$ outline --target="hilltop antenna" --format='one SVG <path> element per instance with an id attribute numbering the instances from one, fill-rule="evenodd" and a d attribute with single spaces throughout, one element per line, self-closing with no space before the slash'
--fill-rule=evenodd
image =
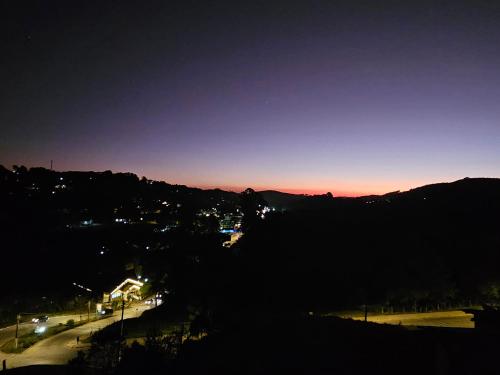
<path id="1" fill-rule="evenodd" d="M 53 161 L 51 158 L 50 163 L 50 170 L 53 170 Z"/>

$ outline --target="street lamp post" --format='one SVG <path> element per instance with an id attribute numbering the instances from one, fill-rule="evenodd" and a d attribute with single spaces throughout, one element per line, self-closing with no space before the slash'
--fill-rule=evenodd
<path id="1" fill-rule="evenodd" d="M 123 333 L 124 319 L 124 314 L 125 300 L 122 295 L 121 313 L 120 333 L 120 339 L 124 338 L 123 337 Z"/>
<path id="2" fill-rule="evenodd" d="M 125 300 L 123 294 L 122 295 L 121 313 L 120 332 L 120 336 L 118 342 L 119 347 L 118 350 L 118 362 L 121 362 L 122 356 L 122 345 L 123 341 L 124 317 Z"/>
<path id="3" fill-rule="evenodd" d="M 34 315 L 37 313 L 31 313 L 21 312 L 17 314 L 16 318 L 16 322 L 15 339 L 15 347 L 17 350 L 18 346 L 19 328 L 19 326 L 22 314 L 23 315 Z"/>
<path id="4" fill-rule="evenodd" d="M 16 320 L 16 324 L 15 339 L 15 347 L 17 350 L 18 346 L 18 336 L 19 326 L 21 314 L 17 314 Z"/>
<path id="5" fill-rule="evenodd" d="M 77 282 L 73 282 L 73 284 L 74 286 L 79 288 L 89 293 L 93 292 L 92 291 L 91 289 L 76 283 Z M 91 300 L 89 296 L 88 305 L 88 321 L 90 321 L 90 316 Z"/>

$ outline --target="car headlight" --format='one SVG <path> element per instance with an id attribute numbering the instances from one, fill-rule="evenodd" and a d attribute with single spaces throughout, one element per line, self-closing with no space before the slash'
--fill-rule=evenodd
<path id="1" fill-rule="evenodd" d="M 35 333 L 39 333 L 37 334 L 44 333 L 46 331 L 46 327 L 44 326 L 37 326 L 35 329 Z"/>

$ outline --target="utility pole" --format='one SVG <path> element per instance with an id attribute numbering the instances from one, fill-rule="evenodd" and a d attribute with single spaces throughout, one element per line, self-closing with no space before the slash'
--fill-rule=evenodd
<path id="1" fill-rule="evenodd" d="M 121 317 L 120 332 L 120 339 L 124 338 L 123 337 L 123 333 L 124 319 L 124 313 L 125 301 L 122 295 Z"/>
<path id="2" fill-rule="evenodd" d="M 83 290 L 89 293 L 88 308 L 88 321 L 90 321 L 90 316 L 91 300 L 91 296 L 92 290 L 89 288 L 82 285 L 78 284 L 75 282 L 73 282 L 73 284 L 74 286 Z M 80 315 L 80 321 L 81 319 L 81 313 Z"/>
<path id="3" fill-rule="evenodd" d="M 122 356 L 122 346 L 123 338 L 124 318 L 124 314 L 125 300 L 123 294 L 122 295 L 121 315 L 120 332 L 120 336 L 118 342 L 119 347 L 118 350 L 118 362 L 121 362 Z"/>
<path id="4" fill-rule="evenodd" d="M 20 314 L 17 314 L 16 320 L 16 324 L 15 339 L 15 347 L 17 350 L 18 346 L 18 335 L 20 319 Z"/>
<path id="5" fill-rule="evenodd" d="M 15 339 L 15 347 L 17 350 L 18 346 L 19 328 L 19 326 L 22 315 L 36 315 L 36 313 L 22 312 L 21 312 L 17 314 L 16 319 Z"/>

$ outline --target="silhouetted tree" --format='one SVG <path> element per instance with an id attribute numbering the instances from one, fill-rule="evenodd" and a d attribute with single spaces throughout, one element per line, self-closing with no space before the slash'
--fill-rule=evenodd
<path id="1" fill-rule="evenodd" d="M 254 226 L 259 219 L 259 213 L 268 203 L 263 199 L 261 195 L 250 188 L 248 188 L 240 194 L 240 202 L 243 215 L 242 230 L 247 231 Z"/>

